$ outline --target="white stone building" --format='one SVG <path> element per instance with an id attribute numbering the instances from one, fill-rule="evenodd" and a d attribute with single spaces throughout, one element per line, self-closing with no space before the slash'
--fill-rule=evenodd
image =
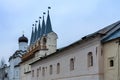
<path id="1" fill-rule="evenodd" d="M 43 15 L 42 25 L 42 29 L 41 26 L 40 21 L 39 19 L 38 27 L 37 29 L 37 24 L 33 25 L 35 26 L 35 30 L 32 29 L 31 39 L 29 47 L 26 53 L 23 55 L 21 65 L 20 63 L 21 75 L 21 80 L 31 80 L 31 65 L 29 65 L 30 63 L 35 61 L 39 59 L 41 57 L 49 55 L 52 53 L 56 52 L 57 44 L 57 38 L 58 38 L 56 33 L 52 30 L 50 18 L 49 14 L 49 10 L 48 13 L 47 19 L 45 24 L 45 20 Z M 35 54 L 36 53 L 38 54 Z"/>
<path id="2" fill-rule="evenodd" d="M 57 51 L 48 55 L 44 56 L 40 56 L 41 53 L 43 53 L 40 49 L 40 51 L 35 53 L 34 61 L 31 64 L 30 62 L 31 68 L 31 79 L 34 80 L 119 80 L 120 78 L 120 60 L 119 56 L 120 54 L 120 46 L 119 48 L 120 42 L 120 21 L 117 22 L 112 24 L 92 34 L 88 35 L 84 37 L 80 40 L 70 45 L 60 49 L 57 49 Z M 37 58 L 39 57 L 40 59 Z M 51 34 L 50 32 L 49 34 Z M 47 49 L 47 46 L 46 47 Z"/>
<path id="3" fill-rule="evenodd" d="M 42 58 L 36 61 L 31 64 L 32 76 L 32 80 L 103 80 L 103 69 L 98 65 L 103 65 L 103 63 L 101 53 L 101 48 L 100 39 L 98 35 L 95 39 L 95 37 L 89 37 L 90 39 L 83 41 L 79 41 L 74 44 L 72 44 L 69 46 L 59 50 L 56 52 L 48 56 Z M 99 60 L 100 59 L 102 60 Z"/>
<path id="4" fill-rule="evenodd" d="M 27 42 L 28 44 L 28 40 L 24 35 L 22 36 L 18 39 L 19 45 L 19 50 L 15 50 L 17 51 L 11 56 L 10 55 L 9 62 L 9 71 L 8 76 L 9 74 L 9 80 L 20 80 L 20 67 L 19 63 L 20 65 L 22 55 L 26 52 L 28 46 Z"/>
<path id="5" fill-rule="evenodd" d="M 9 66 L 8 68 L 7 64 L 2 64 L 4 65 L 0 67 L 0 80 L 9 80 L 9 75 L 8 77 L 9 70 Z"/>

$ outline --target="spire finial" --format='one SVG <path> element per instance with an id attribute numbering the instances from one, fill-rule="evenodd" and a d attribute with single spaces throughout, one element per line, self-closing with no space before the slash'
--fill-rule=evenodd
<path id="1" fill-rule="evenodd" d="M 43 18 L 44 20 L 44 15 L 47 13 L 43 12 Z"/>
<path id="2" fill-rule="evenodd" d="M 49 7 L 48 5 L 48 9 L 51 9 L 50 5 Z"/>
<path id="3" fill-rule="evenodd" d="M 32 26 L 32 31 L 34 31 L 34 28 L 35 24 L 32 24 L 33 28 Z"/>
<path id="4" fill-rule="evenodd" d="M 32 28 L 33 30 L 34 24 L 31 25 L 33 26 Z"/>
<path id="5" fill-rule="evenodd" d="M 24 34 L 24 31 L 21 32 Z"/>
<path id="6" fill-rule="evenodd" d="M 40 18 L 39 16 L 39 24 L 40 22 L 41 16 Z"/>
<path id="7" fill-rule="evenodd" d="M 42 17 L 39 17 L 39 21 L 41 18 Z"/>
<path id="8" fill-rule="evenodd" d="M 23 37 L 24 35 L 24 31 L 22 31 Z"/>
<path id="9" fill-rule="evenodd" d="M 47 13 L 43 12 L 43 22 L 44 20 L 44 15 Z"/>
<path id="10" fill-rule="evenodd" d="M 43 16 L 44 15 L 47 13 L 43 12 Z"/>
<path id="11" fill-rule="evenodd" d="M 36 19 L 35 23 L 35 27 L 37 27 L 37 23 L 38 21 Z"/>
<path id="12" fill-rule="evenodd" d="M 37 23 L 39 21 L 36 20 L 35 22 Z"/>
<path id="13" fill-rule="evenodd" d="M 49 13 L 50 8 L 51 9 L 50 5 L 48 8 L 48 15 Z"/>

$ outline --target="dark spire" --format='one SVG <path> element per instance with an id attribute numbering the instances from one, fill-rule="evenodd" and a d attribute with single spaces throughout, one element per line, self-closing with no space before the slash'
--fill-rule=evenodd
<path id="1" fill-rule="evenodd" d="M 51 32 L 52 32 L 52 27 L 50 17 L 49 13 L 49 9 L 51 9 L 51 7 L 48 7 L 48 12 L 46 24 L 45 34 L 47 34 Z"/>
<path id="2" fill-rule="evenodd" d="M 34 21 L 36 22 L 35 25 L 35 35 L 34 40 L 35 38 L 34 43 L 37 39 L 37 32 L 38 34 L 37 27 L 37 22 L 39 21 Z"/>
<path id="3" fill-rule="evenodd" d="M 45 12 L 44 11 L 43 16 L 42 27 L 41 35 L 42 37 L 44 33 L 45 35 L 45 23 L 44 16 Z"/>
<path id="4" fill-rule="evenodd" d="M 39 17 L 39 18 L 38 28 L 37 39 L 41 37 L 41 26 L 40 21 L 41 17 Z"/>
<path id="5" fill-rule="evenodd" d="M 33 27 L 33 33 L 32 44 L 35 42 L 35 29 Z"/>
<path id="6" fill-rule="evenodd" d="M 33 38 L 34 34 L 33 28 L 32 26 L 32 31 L 31 35 L 30 46 L 33 42 Z M 34 25 L 35 24 L 31 25 L 34 26 Z"/>

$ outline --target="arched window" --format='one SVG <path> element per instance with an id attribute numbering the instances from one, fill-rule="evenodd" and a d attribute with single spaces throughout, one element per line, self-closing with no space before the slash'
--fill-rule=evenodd
<path id="1" fill-rule="evenodd" d="M 45 39 L 47 38 L 43 38 L 43 45 L 46 45 L 47 40 Z"/>
<path id="2" fill-rule="evenodd" d="M 51 64 L 50 66 L 50 76 L 52 74 L 53 70 L 53 66 Z"/>
<path id="3" fill-rule="evenodd" d="M 32 70 L 32 77 L 34 77 L 34 70 Z"/>
<path id="4" fill-rule="evenodd" d="M 112 60 L 110 60 L 110 67 L 113 67 L 114 65 L 114 61 Z"/>
<path id="5" fill-rule="evenodd" d="M 41 45 L 40 39 L 38 42 L 38 45 Z"/>
<path id="6" fill-rule="evenodd" d="M 39 67 L 40 72 L 41 71 L 41 67 Z"/>
<path id="7" fill-rule="evenodd" d="M 60 72 L 60 63 L 57 63 L 57 74 L 61 73 Z"/>
<path id="8" fill-rule="evenodd" d="M 45 68 L 43 66 L 42 71 L 42 75 L 45 76 Z"/>
<path id="9" fill-rule="evenodd" d="M 108 61 L 109 67 L 114 67 L 115 63 L 114 65 L 114 57 L 109 57 L 108 59 L 109 63 Z"/>
<path id="10" fill-rule="evenodd" d="M 70 60 L 70 70 L 74 70 L 74 59 L 72 57 Z"/>
<path id="11" fill-rule="evenodd" d="M 39 69 L 37 69 L 37 77 L 39 77 Z"/>
<path id="12" fill-rule="evenodd" d="M 46 49 L 47 38 L 46 40 L 45 36 L 42 40 L 42 45 L 43 43 L 42 48 L 45 49 Z"/>
<path id="13" fill-rule="evenodd" d="M 89 67 L 93 66 L 93 56 L 92 52 L 89 52 L 88 55 L 88 67 Z"/>

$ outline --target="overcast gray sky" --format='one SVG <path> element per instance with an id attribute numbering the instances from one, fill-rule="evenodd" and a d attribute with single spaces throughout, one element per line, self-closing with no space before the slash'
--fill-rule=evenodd
<path id="1" fill-rule="evenodd" d="M 36 19 L 37 21 L 39 16 L 42 16 L 42 13 L 47 11 L 47 7 L 50 6 L 51 6 L 50 14 L 51 18 L 52 25 L 53 29 L 58 35 L 59 39 L 58 40 L 58 48 L 68 45 L 86 35 L 94 32 L 102 28 L 119 20 L 120 20 L 120 0 L 0 0 L 0 55 L 0 60 L 3 56 L 6 60 L 7 63 L 9 56 L 13 54 L 18 48 L 18 39 L 22 34 L 23 30 L 26 37 L 27 36 L 29 40 L 30 38 L 32 26 Z"/>

